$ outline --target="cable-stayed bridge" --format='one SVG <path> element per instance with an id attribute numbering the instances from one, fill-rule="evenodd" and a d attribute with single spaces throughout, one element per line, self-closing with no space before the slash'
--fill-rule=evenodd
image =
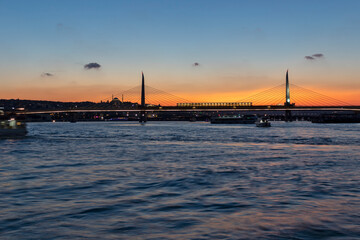
<path id="1" fill-rule="evenodd" d="M 188 107 L 205 108 L 211 108 L 215 107 L 220 108 L 247 106 L 256 107 L 262 106 L 305 107 L 349 107 L 353 105 L 351 104 L 323 94 L 298 86 L 294 84 L 290 84 L 288 76 L 288 72 L 286 72 L 286 82 L 277 86 L 247 97 L 231 102 L 222 101 L 218 102 L 197 101 L 189 100 L 155 88 L 147 85 L 144 83 L 125 91 L 114 94 L 116 100 L 123 102 L 139 103 L 143 100 L 146 107 L 154 108 L 155 106 L 184 108 Z M 103 101 L 113 101 L 113 97 L 111 98 L 103 99 Z M 142 75 L 142 79 L 144 82 L 144 76 Z M 140 99 L 143 95 L 144 99 Z"/>
<path id="2" fill-rule="evenodd" d="M 202 101 L 200 102 L 188 100 L 152 87 L 145 84 L 144 74 L 142 74 L 142 81 L 140 85 L 114 95 L 110 98 L 101 100 L 101 103 L 94 103 L 88 102 L 72 108 L 64 108 L 49 110 L 29 111 L 25 111 L 20 114 L 72 113 L 97 112 L 138 112 L 140 121 L 142 116 L 146 122 L 145 112 L 196 112 L 201 111 L 205 112 L 238 111 L 284 111 L 286 118 L 291 118 L 291 111 L 351 111 L 360 112 L 360 106 L 354 106 L 348 103 L 290 83 L 287 70 L 286 74 L 285 83 L 253 95 L 231 102 L 208 102 Z"/>
<path id="3" fill-rule="evenodd" d="M 285 94 L 286 84 L 282 84 L 272 88 L 247 97 L 238 99 L 232 102 L 214 102 L 197 101 L 185 99 L 158 89 L 145 85 L 146 93 L 146 105 L 151 108 L 155 106 L 170 107 L 181 107 L 192 106 L 190 107 L 196 106 L 195 103 L 199 103 L 198 107 L 208 108 L 212 107 L 225 108 L 228 106 L 232 106 L 237 104 L 230 105 L 233 103 L 250 103 L 250 106 L 255 107 L 264 106 L 284 106 L 284 102 L 286 101 Z M 295 103 L 295 107 L 349 107 L 354 106 L 351 104 L 305 88 L 300 87 L 290 83 L 291 95 L 291 102 Z M 115 95 L 120 101 L 127 102 L 140 103 L 141 84 L 140 85 Z M 104 101 L 112 101 L 111 97 L 103 100 Z M 248 104 L 243 106 L 249 106 Z"/>

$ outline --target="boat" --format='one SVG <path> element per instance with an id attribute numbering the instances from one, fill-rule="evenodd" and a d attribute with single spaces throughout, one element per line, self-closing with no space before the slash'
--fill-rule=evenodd
<path id="1" fill-rule="evenodd" d="M 256 126 L 257 127 L 271 127 L 271 123 L 266 119 L 260 118 L 255 122 Z"/>
<path id="2" fill-rule="evenodd" d="M 256 116 L 254 115 L 236 115 L 230 116 L 224 115 L 226 116 L 221 116 L 212 118 L 210 121 L 213 124 L 254 124 L 256 120 Z"/>
<path id="3" fill-rule="evenodd" d="M 16 120 L 13 118 L 12 118 L 8 120 L 0 120 L 0 138 L 9 137 L 22 137 L 26 135 L 27 134 L 26 123 L 21 121 Z"/>

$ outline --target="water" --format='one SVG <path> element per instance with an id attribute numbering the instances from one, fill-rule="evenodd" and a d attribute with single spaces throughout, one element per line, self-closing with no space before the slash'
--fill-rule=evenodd
<path id="1" fill-rule="evenodd" d="M 253 125 L 212 125 L 208 123 L 166 122 L 150 122 L 143 126 L 135 122 L 107 123 L 78 123 L 74 124 L 68 123 L 33 123 L 28 125 L 30 135 L 24 139 L 0 140 L 0 239 L 360 239 L 360 124 L 347 124 L 327 125 L 298 122 L 289 123 L 273 122 L 271 128 L 257 128 Z"/>

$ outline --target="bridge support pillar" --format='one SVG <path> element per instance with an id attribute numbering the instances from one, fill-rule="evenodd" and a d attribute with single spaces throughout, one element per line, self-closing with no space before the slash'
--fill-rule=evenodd
<path id="1" fill-rule="evenodd" d="M 70 112 L 68 116 L 68 121 L 72 123 L 78 122 L 77 121 L 78 117 L 76 112 Z"/>
<path id="2" fill-rule="evenodd" d="M 139 121 L 141 123 L 145 123 L 147 121 L 146 112 L 145 110 L 141 110 L 140 112 Z"/>
<path id="3" fill-rule="evenodd" d="M 292 120 L 292 115 L 291 110 L 287 109 L 286 111 L 285 109 L 285 122 L 291 122 Z"/>

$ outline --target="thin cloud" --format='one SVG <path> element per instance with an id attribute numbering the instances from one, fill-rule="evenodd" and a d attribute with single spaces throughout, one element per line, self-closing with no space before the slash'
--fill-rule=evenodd
<path id="1" fill-rule="evenodd" d="M 68 25 L 66 25 L 62 23 L 57 23 L 56 26 L 56 30 L 60 32 L 65 32 L 72 31 L 72 28 Z"/>
<path id="2" fill-rule="evenodd" d="M 56 27 L 59 29 L 61 29 L 65 26 L 61 23 L 57 23 L 59 24 L 56 24 Z"/>
<path id="3" fill-rule="evenodd" d="M 313 54 L 312 57 L 320 58 L 324 57 L 324 55 L 320 53 L 316 54 Z"/>
<path id="4" fill-rule="evenodd" d="M 324 54 L 320 53 L 316 53 L 318 54 L 314 54 L 310 56 L 305 56 L 304 58 L 307 60 L 312 61 L 323 58 L 324 56 Z"/>
<path id="5" fill-rule="evenodd" d="M 54 75 L 50 73 L 46 72 L 45 72 L 41 74 L 41 77 L 53 77 Z"/>
<path id="6" fill-rule="evenodd" d="M 197 67 L 199 67 L 201 65 L 197 62 L 196 62 L 192 64 L 192 66 Z"/>
<path id="7" fill-rule="evenodd" d="M 100 64 L 96 63 L 89 63 L 85 65 L 84 66 L 85 71 L 86 70 L 94 69 L 98 69 L 102 66 Z"/>

